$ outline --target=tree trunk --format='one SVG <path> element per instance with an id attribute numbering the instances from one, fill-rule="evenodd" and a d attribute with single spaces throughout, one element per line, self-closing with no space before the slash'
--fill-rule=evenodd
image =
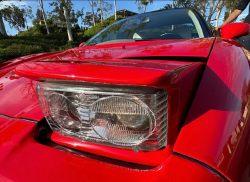
<path id="1" fill-rule="evenodd" d="M 218 3 L 218 7 L 216 15 L 216 26 L 214 27 L 218 27 L 218 22 L 220 17 L 221 11 L 223 7 L 223 1 L 221 1 L 219 5 Z"/>
<path id="2" fill-rule="evenodd" d="M 47 32 L 48 35 L 50 33 L 48 28 L 45 15 L 43 7 L 43 3 L 42 0 L 39 0 L 39 2 L 42 12 L 43 17 L 45 24 Z"/>
<path id="3" fill-rule="evenodd" d="M 217 12 L 216 17 L 216 26 L 214 27 L 218 27 L 218 23 L 221 12 L 221 10 L 220 8 Z"/>
<path id="4" fill-rule="evenodd" d="M 103 21 L 103 13 L 101 4 L 101 0 L 98 0 L 98 2 L 100 10 L 101 22 Z"/>
<path id="5" fill-rule="evenodd" d="M 210 1 L 210 5 L 209 12 L 207 19 L 207 22 L 210 23 L 211 23 L 211 19 L 214 13 L 214 5 L 215 1 L 214 3 L 215 0 L 211 0 L 213 1 Z"/>
<path id="6" fill-rule="evenodd" d="M 116 21 L 117 19 L 117 13 L 116 4 L 116 0 L 114 0 L 114 9 L 115 13 L 114 11 L 115 19 Z"/>
<path id="7" fill-rule="evenodd" d="M 67 30 L 69 41 L 73 41 L 73 38 L 71 30 L 71 25 L 70 21 L 68 17 L 68 13 L 67 8 L 66 6 L 63 6 L 64 14 L 66 22 Z"/>
<path id="8" fill-rule="evenodd" d="M 0 13 L 0 33 L 3 35 L 7 36 L 7 34 L 3 20 L 3 18 L 1 12 Z"/>
<path id="9" fill-rule="evenodd" d="M 146 6 L 148 5 L 144 5 L 144 14 L 146 11 Z"/>
<path id="10" fill-rule="evenodd" d="M 96 25 L 95 21 L 95 17 L 93 16 L 95 16 L 94 11 L 94 5 L 93 0 L 91 0 L 91 4 L 92 12 L 92 16 L 94 27 Z"/>
<path id="11" fill-rule="evenodd" d="M 219 0 L 216 2 L 215 0 L 211 0 L 213 1 L 210 1 L 210 7 L 207 19 L 208 24 L 209 23 L 211 23 L 211 20 L 215 12 L 218 12 L 219 8 L 221 8 L 222 4 L 223 4 L 223 0 Z"/>

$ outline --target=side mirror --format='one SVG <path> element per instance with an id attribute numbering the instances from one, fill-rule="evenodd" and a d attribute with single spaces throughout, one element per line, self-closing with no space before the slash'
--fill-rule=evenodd
<path id="1" fill-rule="evenodd" d="M 85 43 L 86 42 L 81 42 L 83 43 L 80 43 L 79 47 L 82 47 Z"/>
<path id="2" fill-rule="evenodd" d="M 232 39 L 238 37 L 244 36 L 248 34 L 249 34 L 249 30 L 250 28 L 248 23 L 229 23 L 231 24 L 224 25 L 221 30 L 221 34 L 222 38 L 228 39 Z"/>

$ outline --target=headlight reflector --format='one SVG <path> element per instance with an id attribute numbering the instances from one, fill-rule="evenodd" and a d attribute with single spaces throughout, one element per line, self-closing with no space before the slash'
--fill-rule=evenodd
<path id="1" fill-rule="evenodd" d="M 48 104 L 51 115 L 52 118 L 63 128 L 73 130 L 79 130 L 79 129 L 81 126 L 81 122 L 79 118 L 80 118 L 77 110 L 76 109 L 69 100 L 68 98 L 61 94 L 56 92 L 51 92 L 53 93 L 49 94 L 48 100 Z"/>

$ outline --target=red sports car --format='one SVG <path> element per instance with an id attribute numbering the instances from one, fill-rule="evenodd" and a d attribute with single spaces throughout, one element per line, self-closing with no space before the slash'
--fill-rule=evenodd
<path id="1" fill-rule="evenodd" d="M 0 64 L 0 182 L 16 181 L 21 182 L 69 182 L 73 181 L 96 182 L 143 182 L 218 181 L 228 181 L 245 182 L 250 181 L 250 82 L 249 51 L 232 38 L 248 35 L 250 25 L 242 23 L 229 24 L 222 28 L 222 38 L 213 37 L 210 28 L 198 12 L 192 9 L 169 9 L 136 15 L 119 21 L 111 25 L 77 48 L 59 52 L 32 55 L 19 58 Z"/>

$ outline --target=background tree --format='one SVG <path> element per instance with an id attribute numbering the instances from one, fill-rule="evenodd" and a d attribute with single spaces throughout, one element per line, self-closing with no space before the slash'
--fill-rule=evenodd
<path id="1" fill-rule="evenodd" d="M 114 10 L 115 20 L 117 20 L 117 11 L 116 4 L 116 0 L 114 0 Z"/>
<path id="2" fill-rule="evenodd" d="M 44 11 L 43 5 L 43 1 L 42 0 L 38 0 L 39 4 L 41 8 L 41 10 L 40 14 L 42 14 L 43 20 L 45 24 L 47 32 L 48 35 L 49 33 L 49 31 L 48 26 L 46 21 L 46 17 Z M 40 18 L 40 20 L 41 20 L 41 19 Z"/>
<path id="3" fill-rule="evenodd" d="M 225 21 L 229 16 L 229 12 L 226 11 L 224 14 L 224 20 L 222 21 Z"/>
<path id="4" fill-rule="evenodd" d="M 88 25 L 86 26 L 90 27 L 94 26 L 93 17 L 93 16 L 92 12 L 86 12 L 85 18 L 83 19 L 84 25 Z M 97 14 L 94 14 L 94 17 L 95 23 L 99 23 L 101 21 Z"/>
<path id="5" fill-rule="evenodd" d="M 225 3 L 226 11 L 230 14 L 234 11 L 237 5 L 240 0 L 226 0 Z"/>
<path id="6" fill-rule="evenodd" d="M 182 8 L 186 8 L 191 7 L 195 8 L 197 3 L 197 0 L 174 0 L 174 2 L 173 2 L 175 7 Z M 171 6 L 172 8 L 172 5 Z"/>
<path id="7" fill-rule="evenodd" d="M 146 8 L 149 3 L 152 4 L 153 2 L 153 0 L 136 0 L 136 3 L 137 1 L 139 5 L 138 6 L 138 10 L 141 10 L 142 9 L 140 5 L 144 6 L 144 8 L 143 12 L 145 13 L 146 12 Z"/>
<path id="8" fill-rule="evenodd" d="M 39 20 L 43 20 L 42 12 L 38 7 L 36 14 L 36 19 Z"/>
<path id="9" fill-rule="evenodd" d="M 57 0 L 54 2 L 50 3 L 50 6 L 54 6 L 55 8 L 55 9 L 51 11 L 50 16 L 53 20 L 61 21 L 62 22 L 66 22 L 68 36 L 68 40 L 71 41 L 73 41 L 73 38 L 71 30 L 71 26 L 72 22 L 71 22 L 71 18 L 73 18 L 72 20 L 74 21 L 74 19 L 73 14 L 72 16 L 73 5 L 71 1 L 69 0 Z"/>
<path id="10" fill-rule="evenodd" d="M 95 25 L 96 24 L 95 19 L 94 7 L 96 7 L 97 6 L 95 2 L 93 0 L 89 0 L 90 5 L 91 7 L 92 13 L 92 17 L 93 25 Z"/>
<path id="11" fill-rule="evenodd" d="M 227 0 L 222 0 L 218 3 L 218 7 L 216 13 L 216 22 L 215 27 L 219 26 L 218 25 L 218 22 L 223 8 L 225 5 L 225 1 Z"/>
<path id="12" fill-rule="evenodd" d="M 49 3 L 50 6 L 54 6 L 54 9 L 51 11 L 47 13 L 49 18 L 53 20 L 64 22 L 65 22 L 65 17 L 64 13 L 63 6 L 66 5 L 68 14 L 68 17 L 71 24 L 73 24 L 77 23 L 79 18 L 82 18 L 83 20 L 84 10 L 84 6 L 81 10 L 77 10 L 75 11 L 73 7 L 73 2 L 72 4 L 71 0 L 56 0 L 55 2 Z"/>
<path id="13" fill-rule="evenodd" d="M 11 28 L 15 28 L 16 30 L 20 31 L 26 28 L 27 23 L 27 19 L 31 19 L 33 17 L 32 12 L 32 10 L 30 6 L 27 7 L 23 5 L 19 5 L 17 6 L 13 4 L 9 4 L 11 5 L 7 5 L 1 6 L 0 15 L 0 33 L 3 35 L 7 35 L 7 34 L 3 20 L 3 19 L 8 23 Z"/>
<path id="14" fill-rule="evenodd" d="M 245 18 L 241 18 L 243 19 L 240 19 L 241 22 L 245 22 Z"/>
<path id="15" fill-rule="evenodd" d="M 143 13 L 143 5 L 139 2 L 141 1 L 136 1 L 137 6 L 138 10 L 138 13 Z"/>
<path id="16" fill-rule="evenodd" d="M 113 8 L 113 5 L 109 3 L 102 0 L 102 4 L 104 19 L 105 19 L 109 17 Z"/>
<path id="17" fill-rule="evenodd" d="M 67 10 L 69 19 L 72 24 L 76 22 L 77 21 L 75 15 L 73 8 L 73 2 L 72 4 L 71 0 L 57 0 L 55 1 L 49 4 L 49 5 L 54 7 L 54 9 L 48 13 L 49 18 L 50 18 L 55 21 L 58 21 L 65 22 L 65 18 L 63 6 L 67 6 Z"/>
<path id="18" fill-rule="evenodd" d="M 226 8 L 224 15 L 224 21 L 228 18 L 230 14 L 234 11 L 236 7 L 238 2 L 240 1 L 238 0 L 226 0 L 225 3 L 225 10 Z"/>
<path id="19" fill-rule="evenodd" d="M 210 23 L 212 19 L 212 16 L 217 12 L 219 12 L 220 14 L 220 12 L 223 7 L 222 4 L 223 6 L 223 0 L 206 0 L 205 4 L 203 5 L 208 6 L 209 6 L 208 10 L 208 15 L 206 20 Z M 205 11 L 206 12 L 207 14 L 207 11 Z"/>
<path id="20" fill-rule="evenodd" d="M 218 23 L 222 10 L 226 7 L 229 9 L 235 9 L 235 7 L 237 3 L 238 0 L 175 0 L 175 3 L 176 7 L 191 7 L 197 9 L 205 19 L 210 25 L 212 24 L 211 22 L 215 20 L 216 20 L 216 25 L 218 25 Z M 214 19 L 214 20 L 211 19 L 215 18 Z M 229 14 L 224 14 L 227 15 Z M 225 17 L 226 18 L 229 16 Z"/>
<path id="21" fill-rule="evenodd" d="M 3 35 L 7 35 L 7 34 L 3 20 L 2 13 L 0 10 L 0 33 Z"/>
<path id="22" fill-rule="evenodd" d="M 101 22 L 103 21 L 103 14 L 102 1 L 104 0 L 97 0 L 99 7 L 97 11 L 101 12 L 99 13 Z"/>
<path id="23" fill-rule="evenodd" d="M 67 30 L 69 41 L 73 41 L 73 37 L 71 29 L 71 23 L 69 18 L 68 9 L 68 1 L 65 3 L 64 3 L 63 7 L 65 19 L 67 28 Z"/>
<path id="24" fill-rule="evenodd" d="M 83 17 L 83 8 L 75 13 L 74 9 L 73 8 L 73 2 L 72 4 L 71 0 L 57 0 L 54 2 L 50 3 L 50 6 L 54 6 L 55 8 L 49 13 L 49 17 L 53 20 L 55 20 L 59 21 L 63 23 L 64 22 L 66 23 L 68 36 L 69 41 L 73 41 L 73 38 L 71 30 L 72 24 L 74 24 L 78 22 L 78 18 L 81 17 Z"/>
<path id="25" fill-rule="evenodd" d="M 105 19 L 109 17 L 110 12 L 112 9 L 113 8 L 112 4 L 108 4 L 110 3 L 103 1 L 105 0 L 97 0 L 98 6 L 99 6 L 97 10 L 97 12 L 101 22 L 104 20 L 102 19 Z"/>
<path id="26" fill-rule="evenodd" d="M 89 27 L 93 26 L 93 24 L 92 13 L 90 12 L 86 12 L 85 15 L 85 17 L 83 21 L 85 26 L 86 25 Z"/>
<path id="27" fill-rule="evenodd" d="M 167 4 L 161 9 L 171 9 L 172 7 L 172 5 L 171 4 Z"/>

